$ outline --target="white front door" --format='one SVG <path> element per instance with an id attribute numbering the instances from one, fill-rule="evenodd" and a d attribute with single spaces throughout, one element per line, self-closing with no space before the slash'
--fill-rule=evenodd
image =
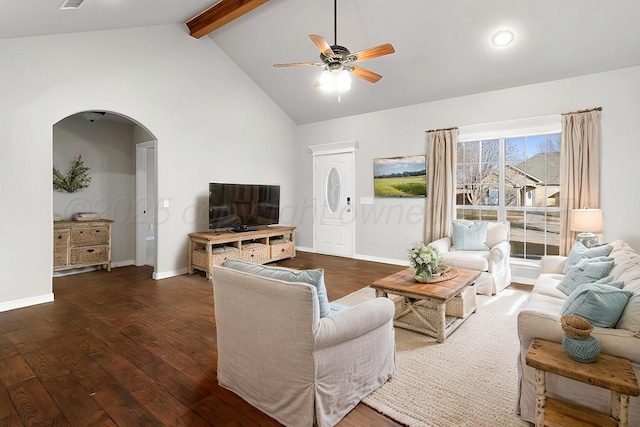
<path id="1" fill-rule="evenodd" d="M 354 184 L 353 180 L 354 174 L 354 152 L 341 152 L 343 153 L 326 154 L 314 156 L 314 247 L 317 252 L 332 255 L 352 257 L 354 252 Z"/>

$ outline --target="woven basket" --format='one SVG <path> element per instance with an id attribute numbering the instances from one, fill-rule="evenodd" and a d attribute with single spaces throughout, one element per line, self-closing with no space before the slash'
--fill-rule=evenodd
<path id="1" fill-rule="evenodd" d="M 589 322 L 582 317 L 575 315 L 563 315 L 561 319 L 562 328 L 564 332 L 568 337 L 573 338 L 580 339 L 589 337 L 591 332 L 593 328 Z"/>

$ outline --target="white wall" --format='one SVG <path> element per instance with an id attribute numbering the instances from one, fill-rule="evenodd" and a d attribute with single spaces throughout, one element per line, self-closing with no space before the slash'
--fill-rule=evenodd
<path id="1" fill-rule="evenodd" d="M 113 220 L 112 229 L 112 261 L 114 265 L 123 264 L 132 264 L 135 256 L 135 146 L 133 141 L 134 125 L 104 121 L 97 121 L 92 123 L 77 115 L 62 120 L 53 127 L 53 163 L 64 175 L 68 171 L 71 161 L 81 154 L 86 167 L 90 168 L 91 181 L 88 188 L 72 193 L 61 191 L 53 191 L 53 214 L 65 220 L 71 220 L 76 212 L 98 212 L 101 218 Z"/>
<path id="2" fill-rule="evenodd" d="M 640 229 L 637 225 L 637 214 L 640 210 L 640 198 L 635 196 L 634 190 L 640 179 L 639 161 L 640 152 L 640 66 L 610 72 L 427 103 L 323 122 L 299 126 L 296 132 L 298 147 L 298 205 L 309 203 L 312 197 L 312 158 L 307 146 L 346 140 L 358 140 L 360 148 L 356 151 L 356 203 L 363 196 L 373 197 L 373 158 L 405 155 L 426 154 L 426 130 L 544 116 L 599 106 L 603 107 L 601 115 L 601 206 L 604 212 L 605 224 L 604 235 L 606 240 L 624 239 L 640 250 Z M 407 250 L 413 242 L 422 240 L 424 235 L 424 218 L 414 210 L 424 211 L 425 200 L 405 199 L 375 199 L 374 204 L 369 206 L 356 205 L 360 212 L 356 214 L 356 254 L 362 257 L 406 261 Z M 307 247 L 313 247 L 311 210 L 297 217 L 298 227 L 297 244 Z M 372 208 L 380 216 L 380 220 L 362 219 Z M 386 214 L 392 207 L 395 214 L 388 219 Z M 348 95 L 344 95 L 343 102 L 348 102 Z"/>
<path id="3" fill-rule="evenodd" d="M 4 205 L 0 215 L 3 239 L 0 245 L 0 311 L 49 299 L 52 295 L 52 196 L 51 180 L 53 125 L 67 116 L 86 110 L 113 111 L 133 119 L 157 138 L 158 176 L 158 197 L 170 199 L 170 207 L 159 211 L 157 275 L 163 277 L 185 271 L 187 260 L 187 233 L 207 228 L 206 203 L 209 180 L 282 184 L 282 203 L 293 204 L 294 124 L 209 38 L 192 39 L 183 25 L 163 26 L 51 36 L 0 40 L 0 57 L 4 58 L 0 72 L 0 136 L 3 166 L 0 170 L 0 199 Z"/>

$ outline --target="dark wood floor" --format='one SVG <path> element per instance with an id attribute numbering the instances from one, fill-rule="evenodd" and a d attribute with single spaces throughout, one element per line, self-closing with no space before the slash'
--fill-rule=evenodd
<path id="1" fill-rule="evenodd" d="M 274 426 L 280 425 L 233 394 L 219 387 L 216 378 L 216 342 L 211 283 L 199 274 L 187 275 L 156 281 L 151 278 L 152 269 L 146 267 L 124 267 L 53 279 L 55 302 L 0 313 L 0 426 L 64 425 L 85 426 L 102 425 L 109 426 L 174 425 L 197 426 Z M 294 268 L 325 268 L 329 299 L 334 300 L 401 269 L 396 266 L 298 252 L 298 257 L 277 264 Z M 400 425 L 360 403 L 339 425 L 350 427 L 360 426 L 385 427 Z"/>

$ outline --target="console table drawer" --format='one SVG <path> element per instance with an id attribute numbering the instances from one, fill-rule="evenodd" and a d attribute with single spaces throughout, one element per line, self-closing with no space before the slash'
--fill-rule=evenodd
<path id="1" fill-rule="evenodd" d="M 249 244 L 243 245 L 241 253 L 242 258 L 241 259 L 246 262 L 257 263 L 267 262 L 270 258 L 270 250 L 268 245 L 256 243 Z"/>
<path id="2" fill-rule="evenodd" d="M 104 244 L 108 243 L 109 239 L 109 228 L 107 227 L 97 226 L 99 227 L 92 227 L 80 228 L 72 229 L 70 234 L 71 238 L 71 245 L 93 245 Z"/>
<path id="3" fill-rule="evenodd" d="M 67 228 L 66 230 L 54 230 L 53 238 L 54 242 L 53 255 L 53 264 L 54 268 L 67 266 L 68 262 L 69 238 L 70 232 Z"/>
<path id="4" fill-rule="evenodd" d="M 70 232 L 69 230 L 55 230 L 54 233 L 54 245 L 55 247 L 64 246 L 68 246 L 69 242 L 69 238 Z"/>
<path id="5" fill-rule="evenodd" d="M 71 248 L 70 255 L 70 264 L 75 265 L 105 263 L 108 261 L 108 254 L 109 252 L 108 245 L 95 245 L 93 246 L 87 246 Z"/>
<path id="6" fill-rule="evenodd" d="M 210 265 L 207 259 L 207 254 L 204 249 L 194 250 L 192 252 L 192 265 L 198 267 L 207 268 L 211 265 L 222 265 L 226 259 L 241 259 L 241 255 L 240 251 L 236 248 L 228 248 L 226 247 L 222 250 L 213 250 L 210 259 Z"/>
<path id="7" fill-rule="evenodd" d="M 294 246 L 293 242 L 284 242 L 280 241 L 280 242 L 270 244 L 271 254 L 271 258 L 291 258 L 294 254 Z"/>

